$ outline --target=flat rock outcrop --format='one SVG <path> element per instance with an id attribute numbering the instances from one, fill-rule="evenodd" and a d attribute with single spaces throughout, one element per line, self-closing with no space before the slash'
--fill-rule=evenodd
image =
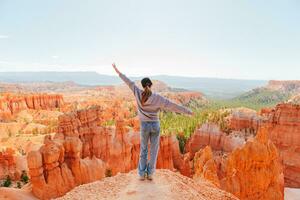
<path id="1" fill-rule="evenodd" d="M 165 170 L 161 169 L 156 172 L 153 182 L 145 181 L 139 181 L 136 176 L 137 171 L 132 171 L 126 174 L 122 173 L 113 177 L 107 178 L 88 184 L 77 187 L 62 197 L 57 199 L 58 200 L 76 199 L 81 200 L 92 200 L 96 199 L 103 200 L 114 200 L 118 199 L 127 200 L 137 199 L 150 200 L 154 199 L 167 200 L 171 199 L 174 200 L 180 200 L 184 199 L 189 200 L 239 200 L 235 196 L 216 187 L 209 182 L 203 179 L 197 181 L 173 172 L 169 170 Z"/>

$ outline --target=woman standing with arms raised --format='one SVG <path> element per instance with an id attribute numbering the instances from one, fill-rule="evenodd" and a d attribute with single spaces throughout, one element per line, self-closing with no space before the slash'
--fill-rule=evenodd
<path id="1" fill-rule="evenodd" d="M 143 90 L 138 88 L 133 81 L 132 81 L 119 71 L 115 64 L 112 64 L 113 68 L 119 76 L 129 87 L 132 91 L 135 97 L 137 103 L 138 111 L 138 115 L 141 123 L 140 140 L 140 154 L 138 168 L 138 173 L 140 177 L 140 180 L 144 180 L 146 176 L 148 180 L 152 180 L 155 171 L 158 152 L 159 148 L 160 132 L 160 126 L 158 114 L 160 110 L 173 111 L 173 112 L 191 115 L 194 113 L 187 108 L 172 102 L 168 99 L 162 96 L 151 91 L 152 81 L 148 78 L 143 78 L 141 82 Z M 150 159 L 148 162 L 148 142 L 150 139 Z"/>

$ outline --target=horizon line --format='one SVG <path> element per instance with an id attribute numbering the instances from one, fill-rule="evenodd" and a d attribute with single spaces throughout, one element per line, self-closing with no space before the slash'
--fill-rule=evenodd
<path id="1" fill-rule="evenodd" d="M 152 75 L 146 75 L 150 77 L 159 76 L 176 77 L 187 78 L 191 78 L 195 79 L 199 78 L 208 79 L 217 79 L 234 80 L 238 80 L 257 81 L 270 81 L 274 80 L 279 81 L 298 81 L 300 80 L 284 79 L 258 79 L 240 78 L 230 78 L 203 76 L 198 76 L 180 75 L 173 75 L 159 74 L 156 74 Z M 80 72 L 89 73 L 95 73 L 99 75 L 111 76 L 112 77 L 116 77 L 119 75 L 110 74 L 100 73 L 96 71 L 86 70 L 68 71 L 60 71 L 46 70 L 42 70 L 40 71 L 0 71 L 0 73 L 76 73 Z M 142 77 L 144 75 L 134 76 L 128 75 L 129 77 L 134 78 Z"/>

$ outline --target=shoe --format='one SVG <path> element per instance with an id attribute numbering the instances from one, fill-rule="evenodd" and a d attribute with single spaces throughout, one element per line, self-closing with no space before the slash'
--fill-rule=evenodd
<path id="1" fill-rule="evenodd" d="M 143 176 L 139 176 L 139 180 L 142 181 L 146 180 L 145 179 L 145 175 Z"/>
<path id="2" fill-rule="evenodd" d="M 148 175 L 147 178 L 148 180 L 152 181 L 153 180 L 153 176 L 152 175 Z"/>

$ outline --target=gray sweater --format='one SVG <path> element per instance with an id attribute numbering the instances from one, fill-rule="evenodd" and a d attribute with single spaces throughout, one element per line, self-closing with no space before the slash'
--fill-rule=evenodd
<path id="1" fill-rule="evenodd" d="M 123 74 L 119 74 L 120 78 L 127 84 L 134 94 L 137 103 L 138 109 L 138 114 L 141 122 L 142 121 L 159 121 L 158 113 L 160 110 L 171 111 L 178 113 L 188 114 L 192 114 L 192 111 L 187 108 L 177 104 L 160 95 L 156 93 L 152 93 L 152 94 L 145 103 L 143 107 L 141 103 L 142 95 L 143 91 L 137 87 L 135 83 L 128 78 Z"/>

